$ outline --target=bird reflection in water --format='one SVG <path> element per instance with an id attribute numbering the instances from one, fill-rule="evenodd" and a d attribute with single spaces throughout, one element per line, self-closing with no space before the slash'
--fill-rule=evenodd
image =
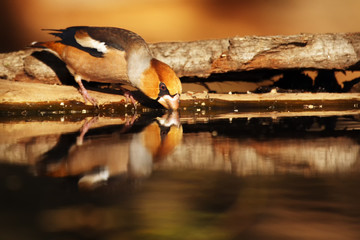
<path id="1" fill-rule="evenodd" d="M 116 125 L 94 128 L 90 127 L 98 120 L 96 118 L 86 121 L 79 133 L 63 134 L 60 138 L 59 142 L 50 150 L 42 156 L 42 160 L 38 162 L 37 168 L 37 174 L 55 177 L 60 177 L 79 176 L 78 187 L 85 188 L 93 188 L 104 183 L 110 178 L 116 176 L 123 176 L 133 179 L 139 179 L 147 177 L 151 174 L 153 163 L 160 160 L 173 151 L 175 147 L 181 143 L 183 133 L 179 118 L 177 111 L 167 113 L 162 116 L 134 116 L 123 125 Z"/>

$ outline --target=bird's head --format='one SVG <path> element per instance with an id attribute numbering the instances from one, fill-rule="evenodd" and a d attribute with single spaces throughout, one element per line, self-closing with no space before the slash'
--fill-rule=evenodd
<path id="1" fill-rule="evenodd" d="M 158 60 L 153 58 L 150 63 L 150 67 L 142 73 L 139 89 L 146 95 L 150 98 L 159 102 L 163 106 L 167 109 L 176 110 L 179 106 L 180 95 L 182 91 L 182 86 L 180 81 L 173 70 L 166 64 Z"/>

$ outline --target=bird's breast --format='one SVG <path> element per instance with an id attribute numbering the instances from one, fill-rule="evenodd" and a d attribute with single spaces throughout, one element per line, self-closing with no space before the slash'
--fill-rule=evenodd
<path id="1" fill-rule="evenodd" d="M 127 72 L 127 62 L 125 58 L 125 52 L 115 49 L 110 49 L 101 57 L 95 57 L 77 48 L 71 46 L 67 46 L 61 54 L 61 58 L 66 64 L 71 73 L 81 76 L 84 80 L 97 82 L 110 83 L 124 83 L 129 82 Z"/>

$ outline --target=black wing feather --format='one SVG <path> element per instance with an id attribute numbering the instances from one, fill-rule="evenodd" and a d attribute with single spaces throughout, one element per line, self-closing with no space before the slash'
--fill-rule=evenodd
<path id="1" fill-rule="evenodd" d="M 76 31 L 87 28 L 87 27 L 78 26 L 76 27 L 71 27 L 64 29 L 42 29 L 46 31 L 51 31 L 53 32 L 48 33 L 61 39 L 59 42 L 63 43 L 63 44 L 75 47 L 83 51 L 87 52 L 91 55 L 95 57 L 103 57 L 104 53 L 98 51 L 97 49 L 88 47 L 84 47 L 77 42 L 75 38 Z"/>
<path id="2" fill-rule="evenodd" d="M 60 38 L 62 43 L 68 45 L 72 46 L 87 52 L 93 56 L 98 57 L 103 57 L 103 53 L 94 48 L 86 47 L 83 46 L 78 43 L 75 38 L 75 35 L 78 30 L 83 30 L 87 32 L 89 36 L 95 40 L 105 43 L 107 47 L 111 47 L 123 51 L 129 51 L 129 49 L 135 45 L 141 47 L 148 49 L 150 55 L 150 51 L 145 41 L 142 37 L 135 33 L 131 31 L 125 29 L 112 27 L 95 27 L 79 26 L 75 26 L 64 29 L 44 29 L 52 32 L 50 34 Z"/>
<path id="3" fill-rule="evenodd" d="M 120 28 L 108 27 L 89 27 L 85 30 L 88 32 L 89 36 L 96 40 L 101 42 L 105 42 L 106 45 L 123 51 L 127 51 L 134 45 L 141 45 L 142 47 L 149 48 L 144 40 L 144 39 L 137 34 L 128 30 Z"/>

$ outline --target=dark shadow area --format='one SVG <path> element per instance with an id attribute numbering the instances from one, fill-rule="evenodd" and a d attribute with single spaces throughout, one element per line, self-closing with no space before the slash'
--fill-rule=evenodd
<path id="1" fill-rule="evenodd" d="M 73 77 L 66 67 L 66 64 L 57 57 L 51 53 L 47 51 L 36 51 L 32 53 L 33 58 L 34 57 L 48 66 L 54 71 L 60 81 L 63 85 L 68 85 L 77 86 L 77 85 Z"/>
<path id="2" fill-rule="evenodd" d="M 315 78 L 314 87 L 314 91 L 317 92 L 343 92 L 343 90 L 339 84 L 338 83 L 335 76 L 334 71 L 330 70 L 319 70 L 318 73 L 317 77 Z"/>
<path id="3" fill-rule="evenodd" d="M 331 70 L 320 70 L 318 71 L 318 75 L 315 79 L 314 89 L 318 91 L 316 92 L 336 92 L 340 93 L 343 92 L 343 93 L 351 91 L 354 86 L 358 83 L 360 82 L 360 78 L 356 78 L 350 81 L 344 82 L 342 87 L 339 85 L 335 76 L 335 72 Z"/>
<path id="4" fill-rule="evenodd" d="M 317 75 L 314 80 L 306 74 L 306 69 L 284 70 L 274 70 L 264 69 L 262 70 L 257 70 L 241 72 L 232 72 L 212 74 L 208 78 L 190 77 L 182 77 L 181 80 L 184 83 L 196 83 L 202 85 L 210 92 L 217 92 L 213 90 L 210 90 L 206 83 L 211 82 L 223 82 L 227 81 L 242 82 L 249 82 L 258 83 L 266 81 L 270 81 L 274 83 L 272 84 L 260 87 L 253 92 L 258 93 L 265 93 L 269 92 L 274 88 L 276 88 L 278 92 L 321 92 L 340 93 L 344 93 L 352 91 L 356 92 L 359 87 L 355 86 L 360 82 L 360 78 L 356 78 L 349 81 L 343 82 L 343 87 L 339 84 L 335 76 L 335 70 L 325 70 L 307 69 L 317 73 Z"/>
<path id="5" fill-rule="evenodd" d="M 285 71 L 279 70 L 268 70 L 264 69 L 266 70 L 256 70 L 240 72 L 213 73 L 210 76 L 206 78 L 194 77 L 181 77 L 181 81 L 184 82 L 188 83 L 199 82 L 212 82 L 233 81 L 237 81 L 256 82 L 260 82 L 271 78 L 284 72 Z"/>
<path id="6" fill-rule="evenodd" d="M 165 109 L 160 103 L 148 97 L 142 92 L 138 90 L 139 91 L 131 91 L 132 95 L 134 98 L 136 100 L 142 105 L 146 107 L 148 107 L 156 109 Z"/>
<path id="7" fill-rule="evenodd" d="M 301 70 L 289 70 L 283 72 L 283 77 L 281 78 L 276 82 L 275 82 L 273 86 L 282 89 L 292 90 L 303 91 L 312 91 L 313 89 L 313 83 L 312 79 L 308 76 L 304 74 L 303 74 Z"/>

